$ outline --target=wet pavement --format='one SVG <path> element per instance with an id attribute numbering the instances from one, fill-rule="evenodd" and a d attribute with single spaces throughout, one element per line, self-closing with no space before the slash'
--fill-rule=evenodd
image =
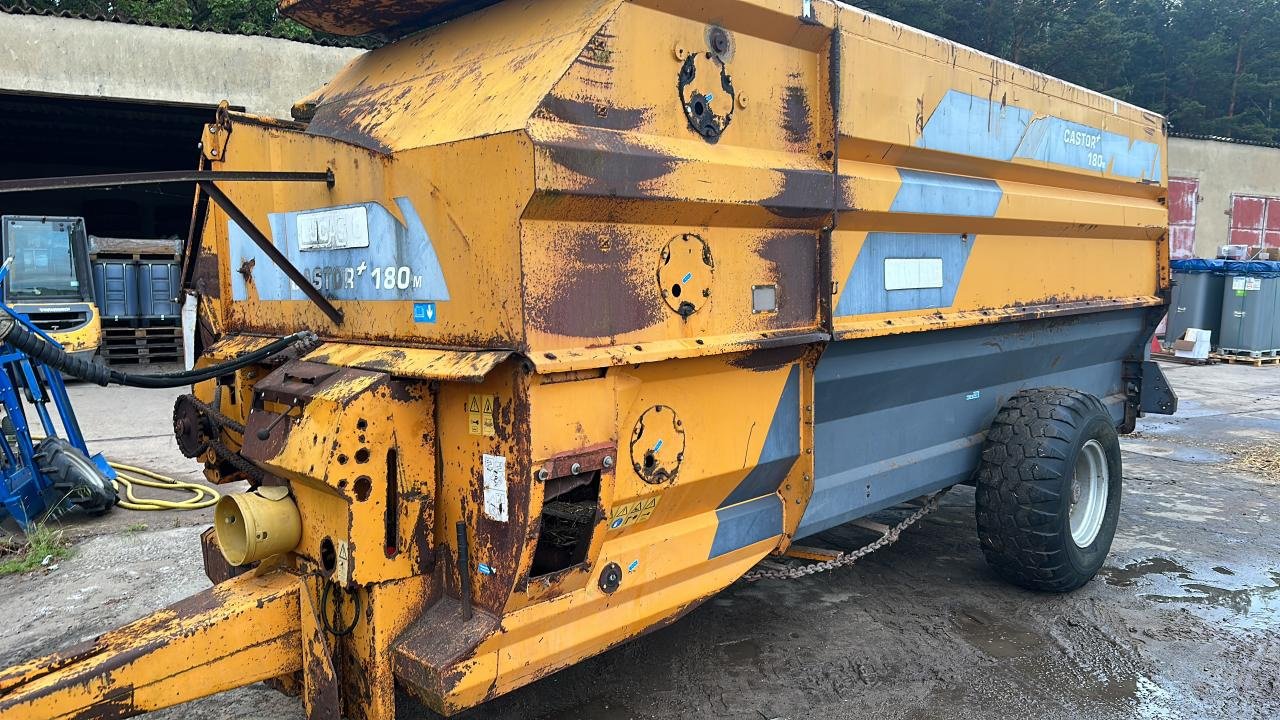
<path id="1" fill-rule="evenodd" d="M 1136 436 L 1124 440 L 1126 481 L 1120 528 L 1106 568 L 1094 582 L 1069 596 L 1036 594 L 1008 586 L 987 570 L 976 541 L 971 489 L 959 488 L 899 543 L 844 569 L 798 580 L 738 583 L 673 625 L 510 694 L 464 717 L 515 720 L 662 718 L 833 719 L 849 718 L 1172 719 L 1280 717 L 1280 543 L 1273 520 L 1280 512 L 1280 368 L 1165 366 L 1183 404 L 1178 417 L 1143 419 Z M 0 662 L 6 663 L 86 637 L 167 604 L 208 584 L 200 574 L 196 518 L 168 516 L 145 531 L 122 532 L 119 525 L 104 526 L 112 533 L 89 538 L 54 572 L 0 580 L 0 605 L 33 620 L 0 638 Z M 157 718 L 302 718 L 299 702 L 256 686 L 153 715 Z M 154 441 L 116 441 L 111 451 L 121 460 L 185 463 Z M 138 396 L 134 435 L 162 436 L 161 396 Z M 824 534 L 811 543 L 853 549 L 872 538 L 862 529 L 844 527 Z M 113 412 L 120 401 L 108 391 L 88 387 L 79 401 Z M 400 717 L 432 717 L 406 699 Z"/>

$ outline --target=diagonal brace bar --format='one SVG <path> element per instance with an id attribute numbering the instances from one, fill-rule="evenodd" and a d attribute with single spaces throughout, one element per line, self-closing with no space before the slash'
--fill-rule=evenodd
<path id="1" fill-rule="evenodd" d="M 335 325 L 343 325 L 343 312 L 318 290 L 290 261 L 252 222 L 234 203 L 226 194 L 211 181 L 201 181 L 198 186 L 216 204 L 243 230 L 259 249 L 263 251 L 310 300 L 325 313 Z"/>
<path id="2" fill-rule="evenodd" d="M 0 181 L 0 193 L 110 187 L 172 183 L 217 181 L 222 182 L 308 182 L 325 183 L 331 188 L 335 181 L 332 170 L 320 172 L 266 171 L 231 171 L 183 170 L 173 171 L 143 172 L 25 179 Z"/>

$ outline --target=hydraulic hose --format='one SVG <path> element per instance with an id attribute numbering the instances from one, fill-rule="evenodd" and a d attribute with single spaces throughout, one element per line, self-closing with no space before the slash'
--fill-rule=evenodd
<path id="1" fill-rule="evenodd" d="M 141 388 L 173 388 L 191 385 L 228 374 L 246 366 L 260 362 L 299 343 L 309 346 L 318 342 L 316 335 L 309 331 L 303 331 L 278 339 L 259 349 L 224 362 L 198 369 L 164 374 L 140 375 L 124 373 L 106 366 L 73 357 L 60 348 L 38 336 L 10 317 L 0 318 L 0 343 L 7 343 L 33 359 L 69 375 L 104 387 L 113 384 Z"/>

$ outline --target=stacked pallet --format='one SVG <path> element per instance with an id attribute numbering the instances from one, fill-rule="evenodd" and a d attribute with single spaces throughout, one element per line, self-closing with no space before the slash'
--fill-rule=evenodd
<path id="1" fill-rule="evenodd" d="M 102 320 L 103 330 L 102 358 L 108 365 L 181 363 L 183 352 L 179 301 L 181 241 L 90 237 L 89 245 L 94 274 L 95 297 Z"/>
<path id="2" fill-rule="evenodd" d="M 1213 358 L 1218 361 L 1230 364 L 1242 364 L 1257 367 L 1273 365 L 1280 365 L 1280 350 L 1256 351 L 1223 348 L 1214 353 Z"/>

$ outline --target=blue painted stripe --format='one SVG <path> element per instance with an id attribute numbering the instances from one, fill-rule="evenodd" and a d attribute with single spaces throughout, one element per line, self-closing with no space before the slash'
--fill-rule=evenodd
<path id="1" fill-rule="evenodd" d="M 734 489 L 718 507 L 725 507 L 768 494 L 776 493 L 800 453 L 800 388 L 799 365 L 792 365 L 769 426 L 758 463 Z"/>
<path id="2" fill-rule="evenodd" d="M 319 270 L 329 278 L 321 290 L 326 296 L 336 300 L 449 301 L 450 295 L 442 268 L 430 237 L 409 198 L 401 197 L 394 200 L 405 221 L 404 225 L 383 206 L 373 202 L 319 209 L 362 207 L 366 209 L 369 239 L 369 247 L 328 250 L 301 250 L 297 236 L 297 215 L 315 210 L 269 214 L 268 219 L 272 241 L 292 263 L 306 274 Z M 259 300 L 305 300 L 306 296 L 263 254 L 238 225 L 228 219 L 232 296 L 235 301 L 248 300 L 247 281 L 241 273 L 234 271 L 247 262 L 252 262 L 252 281 Z"/>
<path id="3" fill-rule="evenodd" d="M 868 235 L 847 278 L 834 314 L 841 317 L 890 312 L 945 308 L 954 304 L 956 294 L 976 238 L 971 236 L 940 234 L 906 234 L 875 232 Z M 891 258 L 936 258 L 942 260 L 943 284 L 941 288 L 885 290 L 884 261 Z"/>
<path id="4" fill-rule="evenodd" d="M 714 558 L 764 540 L 780 536 L 783 531 L 783 510 L 781 497 L 774 493 L 750 501 L 716 510 L 718 524 L 709 559 Z"/>
<path id="5" fill-rule="evenodd" d="M 1136 180 L 1158 180 L 1162 178 L 1162 158 L 1159 145 L 1052 116 L 1037 118 L 1030 110 L 951 90 L 944 97 L 927 122 L 917 145 L 922 148 L 1007 162 L 1017 157 L 1102 173 L 1108 170 L 1115 175 Z"/>
<path id="6" fill-rule="evenodd" d="M 951 89 L 943 98 L 927 122 L 917 145 L 922 148 L 978 157 L 1007 161 L 1013 158 L 1034 115 L 1028 110 L 995 102 Z"/>
<path id="7" fill-rule="evenodd" d="M 1055 117 L 1038 118 L 1031 124 L 1017 152 L 1017 157 L 1079 168 L 1101 173 L 1109 169 L 1115 175 L 1138 180 L 1160 179 L 1162 175 L 1160 147 L 1154 143 L 1132 140 L 1126 136 L 1108 132 Z"/>
<path id="8" fill-rule="evenodd" d="M 902 183 L 891 207 L 890 212 L 978 217 L 992 217 L 997 213 L 1004 192 L 997 181 L 902 169 L 899 169 Z"/>

